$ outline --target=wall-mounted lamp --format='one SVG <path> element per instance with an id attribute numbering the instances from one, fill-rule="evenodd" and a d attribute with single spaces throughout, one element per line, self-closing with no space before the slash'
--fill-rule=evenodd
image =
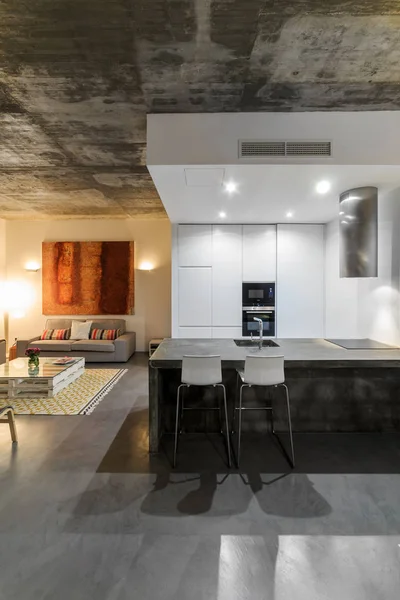
<path id="1" fill-rule="evenodd" d="M 26 271 L 33 272 L 37 272 L 40 268 L 40 264 L 36 261 L 28 261 L 25 265 L 24 267 Z"/>
<path id="2" fill-rule="evenodd" d="M 147 271 L 149 272 L 153 270 L 154 268 L 154 264 L 148 261 L 142 261 L 139 266 L 139 270 L 143 271 Z"/>

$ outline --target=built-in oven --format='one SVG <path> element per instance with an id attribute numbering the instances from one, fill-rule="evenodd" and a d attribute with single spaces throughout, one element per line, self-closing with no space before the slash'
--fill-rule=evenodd
<path id="1" fill-rule="evenodd" d="M 275 283 L 257 282 L 250 283 L 249 281 L 242 284 L 242 307 L 275 307 Z"/>
<path id="2" fill-rule="evenodd" d="M 242 332 L 242 336 L 251 336 L 258 337 L 259 333 L 259 322 L 254 320 L 254 316 L 262 320 L 263 326 L 263 336 L 268 337 L 275 337 L 275 307 L 243 307 Z"/>

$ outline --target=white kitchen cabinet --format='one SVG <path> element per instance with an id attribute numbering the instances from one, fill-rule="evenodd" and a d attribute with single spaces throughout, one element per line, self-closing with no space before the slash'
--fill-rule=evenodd
<path id="1" fill-rule="evenodd" d="M 276 281 L 276 266 L 277 254 L 276 225 L 243 225 L 243 281 L 248 282 L 272 282 Z"/>
<path id="2" fill-rule="evenodd" d="M 180 267 L 178 273 L 178 292 L 179 314 L 178 323 L 179 327 L 210 327 L 212 324 L 212 271 L 211 267 Z"/>
<path id="3" fill-rule="evenodd" d="M 241 327 L 242 310 L 242 225 L 214 225 L 213 230 L 212 284 L 212 326 Z"/>
<path id="4" fill-rule="evenodd" d="M 277 282 L 276 297 L 277 337 L 286 338 L 313 338 L 324 337 L 324 225 L 310 224 L 283 224 L 277 226 Z"/>
<path id="5" fill-rule="evenodd" d="M 212 327 L 212 339 L 227 339 L 242 338 L 242 327 Z"/>
<path id="6" fill-rule="evenodd" d="M 178 267 L 208 267 L 212 265 L 212 225 L 178 225 Z"/>
<path id="7" fill-rule="evenodd" d="M 211 339 L 212 335 L 212 331 L 210 327 L 179 327 L 178 332 L 179 338 L 200 339 Z"/>

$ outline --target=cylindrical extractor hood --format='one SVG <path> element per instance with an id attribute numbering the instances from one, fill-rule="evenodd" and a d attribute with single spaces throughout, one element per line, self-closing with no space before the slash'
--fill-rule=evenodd
<path id="1" fill-rule="evenodd" d="M 377 188 L 368 186 L 353 189 L 343 192 L 340 196 L 339 229 L 340 235 L 340 277 L 357 278 L 378 277 L 378 240 L 377 225 L 378 219 Z"/>

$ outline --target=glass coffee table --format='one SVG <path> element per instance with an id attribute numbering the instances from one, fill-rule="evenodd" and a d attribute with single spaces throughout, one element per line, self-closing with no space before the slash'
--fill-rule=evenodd
<path id="1" fill-rule="evenodd" d="M 58 359 L 44 358 L 40 359 L 38 368 L 34 369 L 28 368 L 28 358 L 18 358 L 4 364 L 0 365 L 0 398 L 35 397 L 52 397 L 78 378 L 84 373 L 85 361 L 84 357 L 74 357 L 71 361 L 63 365 L 58 365 L 54 364 Z"/>

